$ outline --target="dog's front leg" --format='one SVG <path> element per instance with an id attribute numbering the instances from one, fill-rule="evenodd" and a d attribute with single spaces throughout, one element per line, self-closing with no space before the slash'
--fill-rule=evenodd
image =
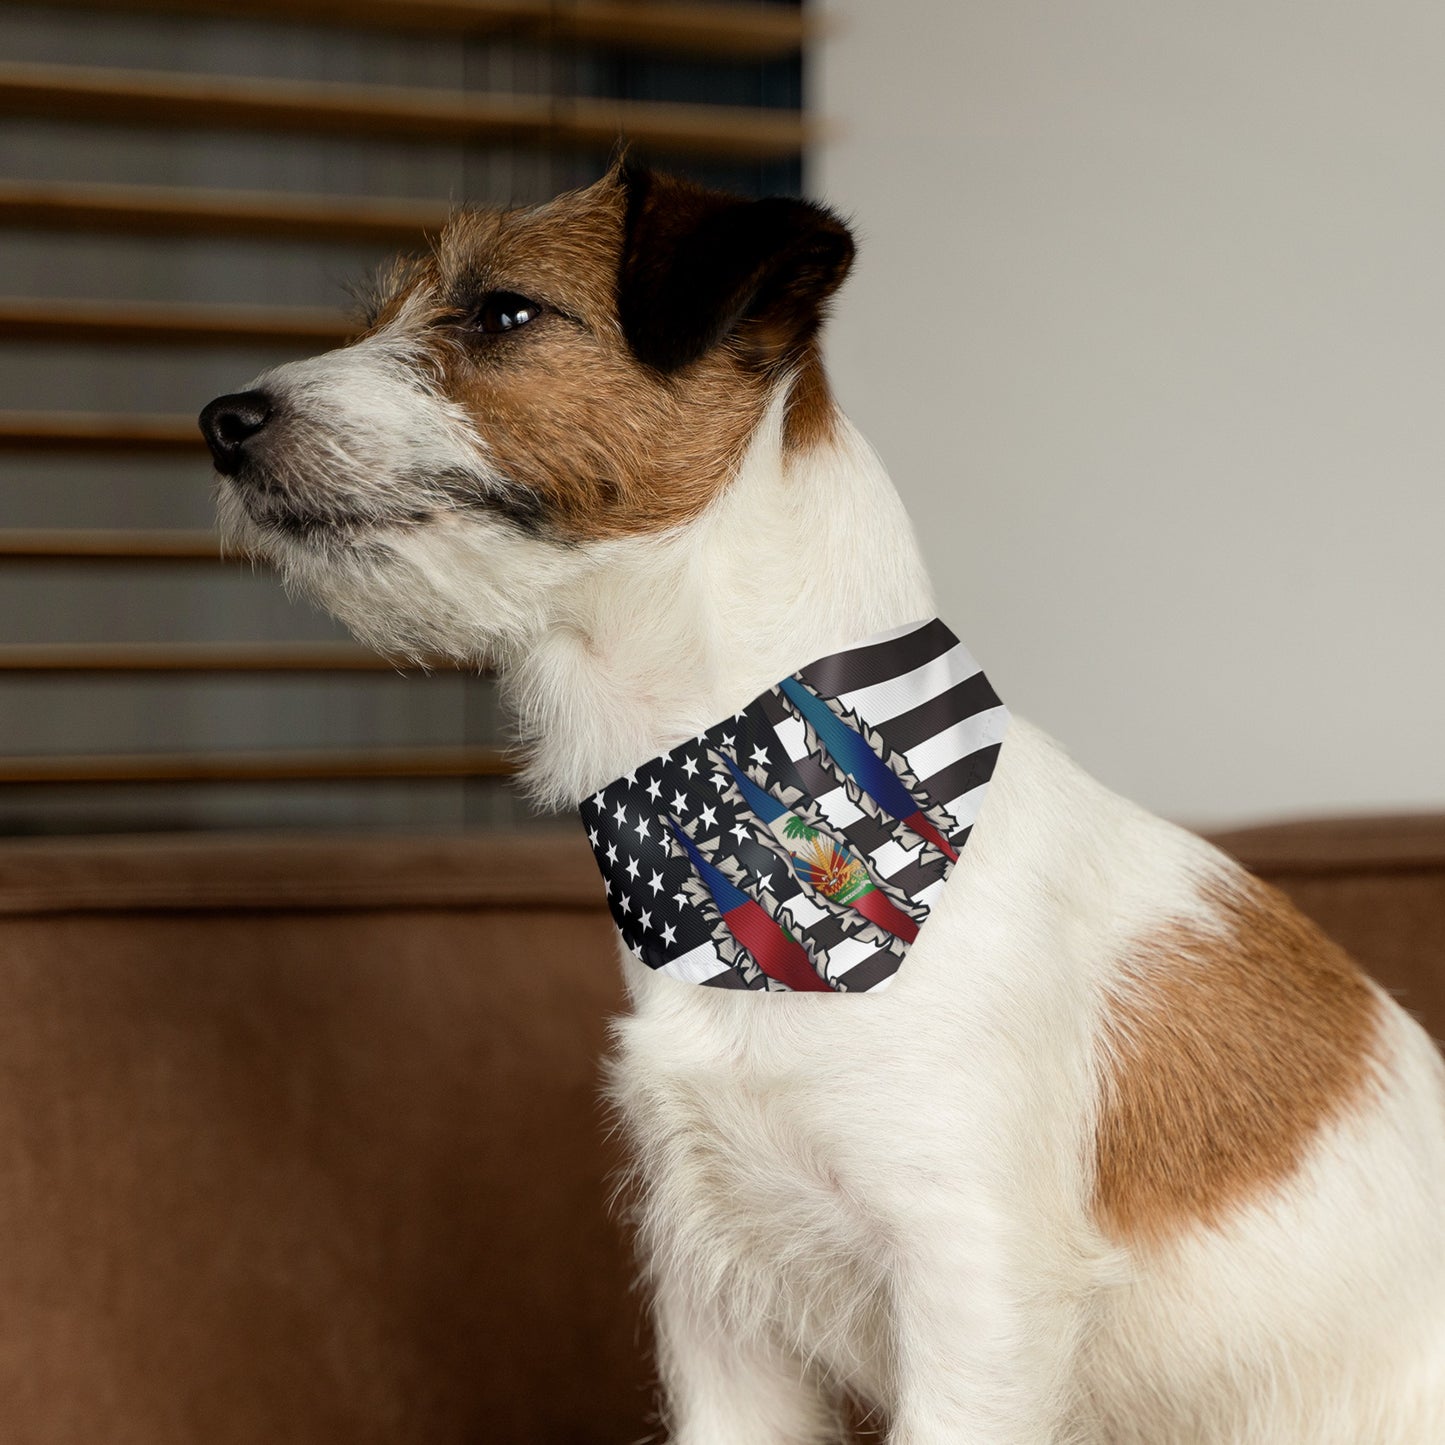
<path id="1" fill-rule="evenodd" d="M 664 1408 L 670 1429 L 668 1445 L 835 1445 L 842 1435 L 838 1407 L 799 1359 L 771 1341 L 765 1330 L 746 1331 L 736 1322 L 724 1322 L 710 1302 L 693 1297 L 680 1279 L 659 1279 L 653 1303 Z"/>
<path id="2" fill-rule="evenodd" d="M 1056 1277 L 1046 1278 L 1034 1245 L 1000 1238 L 994 1210 L 969 1210 L 970 1219 L 942 1207 L 931 1216 L 916 1200 L 893 1281 L 894 1384 L 889 1445 L 1084 1445 L 1092 1439 L 1082 1422 L 1071 1415 L 1069 1383 L 1076 1365 L 1079 1309 Z"/>

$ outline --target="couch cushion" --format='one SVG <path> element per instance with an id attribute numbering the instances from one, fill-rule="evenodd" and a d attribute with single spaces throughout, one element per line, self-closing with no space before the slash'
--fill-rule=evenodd
<path id="1" fill-rule="evenodd" d="M 597 1097 L 607 1017 L 623 1004 L 600 882 L 582 839 L 572 829 L 522 837 L 176 837 L 17 841 L 0 844 L 0 1282 L 0 1434 L 24 1445 L 218 1445 L 512 1441 L 623 1445 L 652 1432 L 648 1354 L 623 1233 L 604 1207 L 615 1166 Z M 1287 891 L 1431 1023 L 1445 1032 L 1445 819 L 1326 821 L 1236 832 L 1220 840 Z"/>
<path id="2" fill-rule="evenodd" d="M 644 1431 L 651 1395 L 626 1247 L 603 1205 L 612 1168 L 597 1096 L 606 1020 L 621 1002 L 610 931 L 590 857 L 560 863 L 552 840 L 248 840 L 204 838 L 8 844 L 0 850 L 0 1262 L 0 1435 L 30 1445 L 181 1445 L 266 1442 L 635 1441 Z"/>

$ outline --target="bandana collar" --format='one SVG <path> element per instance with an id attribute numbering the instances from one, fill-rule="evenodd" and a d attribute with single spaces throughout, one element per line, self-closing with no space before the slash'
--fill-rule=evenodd
<path id="1" fill-rule="evenodd" d="M 877 992 L 891 983 L 972 831 L 999 754 L 1009 717 L 978 665 L 938 619 L 886 632 L 812 663 L 767 690 L 735 715 L 612 782 L 580 806 L 582 819 L 607 887 L 609 908 L 626 945 L 643 964 L 676 980 L 715 987 L 765 991 Z"/>

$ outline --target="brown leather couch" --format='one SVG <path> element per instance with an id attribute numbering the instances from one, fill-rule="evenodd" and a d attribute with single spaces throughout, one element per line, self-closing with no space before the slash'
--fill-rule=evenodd
<path id="1" fill-rule="evenodd" d="M 646 1342 L 622 1233 L 603 1208 L 616 1161 L 605 1136 L 597 1086 L 607 1018 L 622 1002 L 599 885 L 581 841 L 570 831 L 521 837 L 316 839 L 208 836 L 3 842 L 0 854 L 0 1438 L 9 1445 L 363 1445 L 499 1441 L 623 1445 L 655 1431 Z M 1307 822 L 1230 834 L 1219 841 L 1288 891 L 1439 1033 L 1445 1033 L 1445 817 Z"/>

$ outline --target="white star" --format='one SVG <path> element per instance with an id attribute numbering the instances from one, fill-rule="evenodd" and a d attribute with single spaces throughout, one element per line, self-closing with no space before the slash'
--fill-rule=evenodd
<path id="1" fill-rule="evenodd" d="M 666 924 L 661 931 L 661 935 L 664 946 L 670 946 L 675 940 L 675 928 L 670 924 Z"/>
<path id="2" fill-rule="evenodd" d="M 617 850 L 615 844 L 609 843 L 606 852 L 609 863 L 615 863 L 617 858 Z"/>
<path id="3" fill-rule="evenodd" d="M 630 950 L 635 958 L 640 961 L 642 960 L 642 951 L 640 946 L 636 944 L 630 945 Z"/>
<path id="4" fill-rule="evenodd" d="M 704 745 L 707 740 L 706 733 L 697 735 L 695 742 L 699 745 Z"/>
<path id="5" fill-rule="evenodd" d="M 697 759 L 690 757 L 684 760 L 683 765 L 684 772 L 690 777 L 696 776 L 697 770 Z"/>
<path id="6" fill-rule="evenodd" d="M 661 785 L 659 779 L 655 778 L 647 784 L 647 792 L 652 800 L 657 801 L 660 794 Z"/>
<path id="7" fill-rule="evenodd" d="M 679 905 L 686 906 L 689 900 L 685 893 L 680 892 L 672 896 Z"/>
<path id="8" fill-rule="evenodd" d="M 614 815 L 616 822 L 620 825 L 625 825 L 626 819 L 625 809 L 620 802 L 615 811 Z"/>
<path id="9" fill-rule="evenodd" d="M 660 873 L 654 871 L 649 881 L 649 885 L 654 893 L 654 895 L 660 893 L 662 886 L 662 878 Z"/>
<path id="10" fill-rule="evenodd" d="M 735 745 L 735 736 L 724 734 L 721 740 L 722 744 L 725 749 L 732 749 Z"/>
<path id="11" fill-rule="evenodd" d="M 649 824 L 645 817 L 640 815 L 636 828 L 639 837 L 646 839 L 650 837 Z"/>
<path id="12" fill-rule="evenodd" d="M 735 721 L 744 719 L 745 714 L 745 710 L 741 710 L 735 713 L 734 718 Z"/>
<path id="13" fill-rule="evenodd" d="M 590 844 L 594 849 L 598 846 L 599 839 L 598 834 L 595 828 L 588 828 L 588 836 Z"/>
<path id="14" fill-rule="evenodd" d="M 675 794 L 673 802 L 673 809 L 680 814 L 685 814 L 689 805 L 688 799 L 680 792 Z"/>
<path id="15" fill-rule="evenodd" d="M 624 775 L 626 781 L 630 784 L 636 784 L 636 769 L 633 769 Z"/>
<path id="16" fill-rule="evenodd" d="M 708 828 L 713 828 L 716 824 L 716 817 L 714 808 L 710 805 L 705 805 L 702 809 L 700 815 L 700 819 L 704 826 Z"/>
<path id="17" fill-rule="evenodd" d="M 638 876 L 638 860 L 634 858 L 629 860 L 626 866 L 626 870 L 630 878 L 635 881 Z"/>
<path id="18" fill-rule="evenodd" d="M 626 893 L 622 893 L 619 898 L 619 904 L 623 913 L 630 913 L 631 909 L 631 902 L 630 898 Z"/>
<path id="19" fill-rule="evenodd" d="M 734 824 L 731 830 L 734 835 L 741 841 L 745 841 L 751 836 L 748 828 L 742 821 Z"/>
<path id="20" fill-rule="evenodd" d="M 639 926 L 645 930 L 651 927 L 651 918 L 650 911 L 642 910 L 639 915 Z"/>
<path id="21" fill-rule="evenodd" d="M 751 754 L 752 760 L 758 765 L 766 768 L 769 763 L 769 756 L 765 749 L 760 746 L 755 746 Z"/>

